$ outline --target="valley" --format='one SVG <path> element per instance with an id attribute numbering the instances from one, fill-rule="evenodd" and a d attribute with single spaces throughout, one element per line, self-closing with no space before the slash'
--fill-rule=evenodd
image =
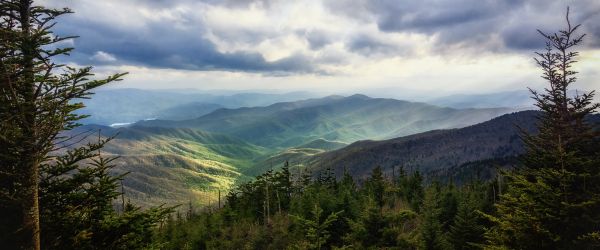
<path id="1" fill-rule="evenodd" d="M 179 120 L 156 119 L 141 121 L 118 128 L 99 125 L 86 125 L 70 132 L 100 129 L 103 137 L 117 135 L 103 150 L 107 154 L 117 156 L 115 174 L 129 173 L 123 181 L 126 197 L 135 203 L 146 207 L 163 204 L 185 204 L 192 202 L 198 206 L 203 206 L 217 201 L 219 190 L 223 195 L 231 188 L 271 169 L 278 169 L 287 161 L 296 172 L 309 171 L 315 174 L 330 166 L 338 175 L 344 165 L 359 177 L 368 173 L 374 165 L 382 163 L 387 172 L 391 165 L 405 162 L 426 171 L 436 169 L 430 166 L 436 164 L 445 169 L 460 163 L 492 157 L 493 153 L 476 148 L 477 153 L 457 150 L 447 152 L 452 155 L 471 154 L 471 157 L 453 159 L 448 155 L 431 158 L 424 156 L 432 152 L 418 151 L 401 151 L 377 150 L 378 155 L 370 155 L 364 152 L 376 152 L 368 148 L 398 140 L 423 147 L 429 147 L 442 138 L 454 138 L 445 131 L 461 131 L 456 129 L 487 121 L 515 110 L 510 108 L 478 108 L 458 109 L 441 107 L 428 104 L 381 98 L 373 98 L 363 95 L 332 96 L 277 103 L 262 107 L 220 108 L 204 115 L 206 105 L 195 102 L 180 105 L 182 109 L 172 108 L 160 117 L 199 117 L 192 119 Z M 511 147 L 502 140 L 495 144 L 500 147 Z M 467 138 L 456 138 L 462 143 Z"/>

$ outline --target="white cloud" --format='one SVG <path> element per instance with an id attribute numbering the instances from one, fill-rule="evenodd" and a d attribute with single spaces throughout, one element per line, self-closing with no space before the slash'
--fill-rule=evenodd
<path id="1" fill-rule="evenodd" d="M 382 32 L 383 23 L 377 15 L 384 12 L 403 20 L 399 13 L 371 6 L 371 1 L 321 0 L 273 1 L 233 5 L 220 1 L 199 1 L 183 0 L 153 1 L 83 0 L 70 3 L 76 13 L 69 20 L 75 25 L 90 25 L 89 30 L 118 30 L 123 32 L 111 37 L 107 36 L 108 42 L 92 46 L 84 58 L 113 65 L 102 70 L 125 70 L 131 73 L 121 85 L 131 87 L 152 88 L 259 89 L 307 89 L 322 90 L 379 88 L 392 86 L 434 92 L 485 92 L 544 86 L 532 58 L 534 52 L 528 48 L 530 42 L 544 44 L 535 32 L 538 23 L 562 24 L 563 3 L 558 0 L 546 5 L 525 4 L 498 8 L 502 22 L 482 14 L 467 20 L 450 18 L 441 1 L 438 9 L 427 9 L 426 3 L 409 5 L 421 14 L 411 22 L 399 23 Z M 230 58 L 217 65 L 209 59 L 222 55 L 199 52 L 207 46 L 212 50 L 229 55 L 258 55 L 270 62 L 296 55 L 316 70 L 295 71 L 276 77 L 267 70 L 257 73 L 257 56 L 238 63 L 237 68 L 226 64 L 236 62 Z M 598 65 L 600 49 L 590 48 L 582 52 L 579 65 L 581 87 L 587 89 L 600 89 Z M 206 65 L 190 65 L 190 68 L 214 71 L 199 71 L 168 69 L 162 63 L 170 60 Z M 159 57 L 149 61 L 146 54 L 157 55 L 163 47 L 181 47 L 183 51 L 165 50 Z M 482 34 L 492 34 L 482 38 L 476 35 L 479 26 L 490 28 Z M 208 40 L 207 44 L 189 46 L 199 41 L 198 37 Z M 586 0 L 590 9 L 598 9 L 599 4 Z M 154 46 L 135 46 L 133 42 L 145 42 Z M 124 46 L 116 49 L 100 46 L 105 44 Z M 506 49 L 507 40 L 511 42 L 516 49 Z M 460 3 L 470 3 L 474 1 L 457 1 L 456 8 L 461 9 Z M 84 37 L 76 41 L 77 46 L 86 42 Z M 457 25 L 447 26 L 445 21 L 455 21 Z M 126 40 L 128 34 L 139 40 L 134 41 Z M 495 13 L 496 9 L 489 7 L 486 11 Z M 475 41 L 468 43 L 460 42 L 460 39 Z M 583 27 L 594 27 L 588 21 Z M 424 27 L 404 27 L 411 24 Z M 572 8 L 576 11 L 583 12 L 582 8 Z M 323 76 L 315 72 L 327 72 Z"/>
<path id="2" fill-rule="evenodd" d="M 107 63 L 105 62 L 112 62 L 117 61 L 117 58 L 113 55 L 112 54 L 101 51 L 97 51 L 90 59 L 94 60 L 95 61 Z"/>

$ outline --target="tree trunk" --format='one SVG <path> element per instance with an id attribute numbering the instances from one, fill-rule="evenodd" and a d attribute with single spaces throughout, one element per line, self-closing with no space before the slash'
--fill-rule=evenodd
<path id="1" fill-rule="evenodd" d="M 40 225 L 39 210 L 38 187 L 38 178 L 39 164 L 32 162 L 26 172 L 27 176 L 24 176 L 26 187 L 24 191 L 22 203 L 23 223 L 23 229 L 25 244 L 23 245 L 24 249 L 31 249 L 40 250 Z"/>
<path id="2" fill-rule="evenodd" d="M 24 68 L 23 75 L 23 86 L 26 108 L 24 109 L 26 113 L 22 116 L 25 120 L 23 124 L 27 144 L 22 156 L 24 172 L 23 179 L 24 188 L 22 196 L 23 230 L 25 236 L 23 248 L 39 250 L 41 246 L 40 239 L 40 229 L 39 206 L 38 194 L 39 188 L 38 177 L 39 179 L 39 163 L 38 158 L 40 154 L 37 142 L 36 106 L 34 62 L 36 55 L 36 45 L 34 44 L 31 29 L 31 0 L 20 0 L 19 12 L 22 36 L 21 49 L 23 56 L 23 64 Z"/>

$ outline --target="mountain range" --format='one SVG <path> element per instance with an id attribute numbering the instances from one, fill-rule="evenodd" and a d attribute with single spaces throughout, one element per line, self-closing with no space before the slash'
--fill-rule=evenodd
<path id="1" fill-rule="evenodd" d="M 85 104 L 84 108 L 77 113 L 91 116 L 81 121 L 85 124 L 109 125 L 114 124 L 128 124 L 147 119 L 183 120 L 202 116 L 220 108 L 231 108 L 264 106 L 279 102 L 292 101 L 314 97 L 314 94 L 307 92 L 293 92 L 280 94 L 258 93 L 208 93 L 195 90 L 148 90 L 123 88 L 125 89 L 107 89 L 96 91 L 92 98 L 80 100 Z"/>
<path id="2" fill-rule="evenodd" d="M 507 108 L 461 109 L 441 107 L 428 104 L 381 98 L 372 98 L 362 95 L 333 96 L 277 103 L 262 107 L 220 108 L 193 119 L 181 120 L 148 120 L 117 128 L 98 125 L 87 125 L 68 132 L 74 135 L 83 131 L 93 131 L 101 129 L 101 136 L 106 137 L 118 134 L 103 150 L 105 155 L 117 156 L 115 173 L 129 172 L 123 182 L 127 198 L 140 205 L 179 204 L 194 201 L 200 205 L 216 201 L 218 190 L 224 192 L 232 186 L 266 170 L 282 166 L 285 161 L 317 172 L 329 166 L 338 171 L 343 166 L 349 167 L 358 177 L 368 173 L 373 165 L 403 164 L 422 168 L 424 171 L 450 167 L 475 160 L 498 155 L 493 147 L 504 148 L 505 154 L 511 154 L 519 148 L 512 149 L 514 138 L 504 138 L 509 133 L 493 134 L 495 144 L 484 136 L 489 129 L 460 132 L 459 128 L 483 122 L 515 110 Z M 467 142 L 469 133 L 480 134 L 482 142 L 475 141 L 470 149 L 459 148 L 455 150 L 453 145 Z M 174 106 L 166 115 L 184 117 L 185 112 L 179 113 Z M 499 118 L 491 121 L 499 127 L 507 127 L 508 123 Z M 181 104 L 197 108 L 200 115 L 205 104 Z M 445 155 L 436 153 L 437 149 L 450 152 Z M 453 143 L 451 138 L 456 138 L 459 142 Z M 396 140 L 390 147 L 386 145 Z"/>
<path id="3" fill-rule="evenodd" d="M 257 145 L 272 148 L 285 148 L 297 146 L 318 139 L 350 143 L 358 140 L 373 139 L 387 139 L 436 129 L 461 127 L 488 120 L 492 118 L 513 111 L 507 108 L 461 109 L 444 108 L 427 104 L 380 98 L 372 98 L 362 95 L 353 95 L 348 97 L 336 96 L 292 102 L 277 103 L 266 107 L 262 107 L 231 109 L 220 109 L 199 118 L 181 121 L 171 121 L 157 120 L 138 122 L 135 126 L 193 128 L 212 132 L 225 133 L 242 139 Z"/>
<path id="4" fill-rule="evenodd" d="M 393 175 L 395 170 L 402 168 L 409 173 L 417 170 L 434 178 L 439 177 L 457 176 L 466 171 L 474 171 L 469 168 L 497 168 L 510 167 L 518 163 L 517 157 L 524 153 L 524 145 L 520 137 L 523 132 L 530 133 L 536 133 L 536 117 L 541 113 L 537 111 L 523 111 L 504 115 L 485 122 L 457 129 L 435 130 L 403 137 L 380 141 L 359 141 L 340 149 L 323 153 L 312 157 L 303 159 L 303 165 L 310 166 L 310 170 L 316 175 L 328 169 L 332 170 L 337 176 L 341 176 L 345 170 L 355 177 L 363 178 L 369 175 L 375 167 L 380 166 L 386 174 Z M 589 116 L 589 122 L 600 128 L 600 115 Z M 475 171 L 489 172 L 490 169 L 476 169 Z"/>

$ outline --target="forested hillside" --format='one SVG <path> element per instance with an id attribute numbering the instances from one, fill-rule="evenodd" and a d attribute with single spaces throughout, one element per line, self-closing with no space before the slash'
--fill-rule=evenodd
<path id="1" fill-rule="evenodd" d="M 447 130 L 438 130 L 382 141 L 360 141 L 352 144 L 347 147 L 320 155 L 311 160 L 314 167 L 313 171 L 318 172 L 328 168 L 332 168 L 339 177 L 345 167 L 355 176 L 367 176 L 375 166 L 381 166 L 385 174 L 392 174 L 392 168 L 404 167 L 406 169 L 419 170 L 423 173 L 455 167 L 470 162 L 498 158 L 518 156 L 524 152 L 523 144 L 519 137 L 519 125 L 524 131 L 535 132 L 535 117 L 538 112 L 532 111 L 525 111 L 516 113 L 504 115 L 482 123 L 463 128 Z"/>
<path id="2" fill-rule="evenodd" d="M 116 156 L 113 174 L 119 174 L 128 173 L 122 182 L 126 197 L 136 204 L 146 207 L 164 204 L 174 205 L 188 203 L 192 201 L 196 206 L 207 205 L 210 199 L 215 199 L 220 189 L 224 193 L 237 182 L 250 178 L 242 173 L 260 157 L 270 151 L 226 135 L 210 133 L 194 129 L 178 128 L 152 128 L 146 127 L 120 128 L 116 129 L 104 126 L 92 125 L 87 125 L 68 132 L 66 136 L 74 136 L 78 139 L 88 136 L 85 140 L 68 147 L 74 147 L 98 140 L 98 134 L 92 131 L 100 131 L 100 139 L 115 137 L 103 147 L 102 154 L 110 156 Z"/>
<path id="3" fill-rule="evenodd" d="M 385 139 L 437 129 L 462 127 L 488 120 L 492 118 L 513 111 L 506 108 L 476 109 L 459 109 L 443 108 L 423 103 L 415 103 L 391 99 L 373 98 L 362 95 L 354 95 L 349 97 L 333 96 L 324 98 L 284 103 L 279 103 L 265 107 L 230 109 L 222 109 L 196 119 L 175 122 L 158 120 L 140 122 L 135 126 L 150 126 L 195 128 L 213 132 L 225 133 L 245 140 L 254 144 L 266 147 L 294 147 L 320 138 L 328 140 L 349 143 L 359 140 L 370 139 Z"/>
<path id="4" fill-rule="evenodd" d="M 102 150 L 107 154 L 117 156 L 114 174 L 129 173 L 123 180 L 124 190 L 131 201 L 144 207 L 163 204 L 182 204 L 191 202 L 197 206 L 206 205 L 217 198 L 219 190 L 224 193 L 237 183 L 244 182 L 270 169 L 277 169 L 286 161 L 292 162 L 294 166 L 303 165 L 309 159 L 328 151 L 340 148 L 359 139 L 392 137 L 398 134 L 410 134 L 416 131 L 457 127 L 494 117 L 511 109 L 456 109 L 442 108 L 422 103 L 414 103 L 389 99 L 370 98 L 360 94 L 348 97 L 336 96 L 292 102 L 277 103 L 266 107 L 220 109 L 196 119 L 180 121 L 150 120 L 119 128 L 91 125 L 81 127 L 67 133 L 67 135 L 89 135 L 88 130 L 101 130 L 102 138 L 117 135 Z M 164 115 L 178 116 L 174 110 Z"/>

